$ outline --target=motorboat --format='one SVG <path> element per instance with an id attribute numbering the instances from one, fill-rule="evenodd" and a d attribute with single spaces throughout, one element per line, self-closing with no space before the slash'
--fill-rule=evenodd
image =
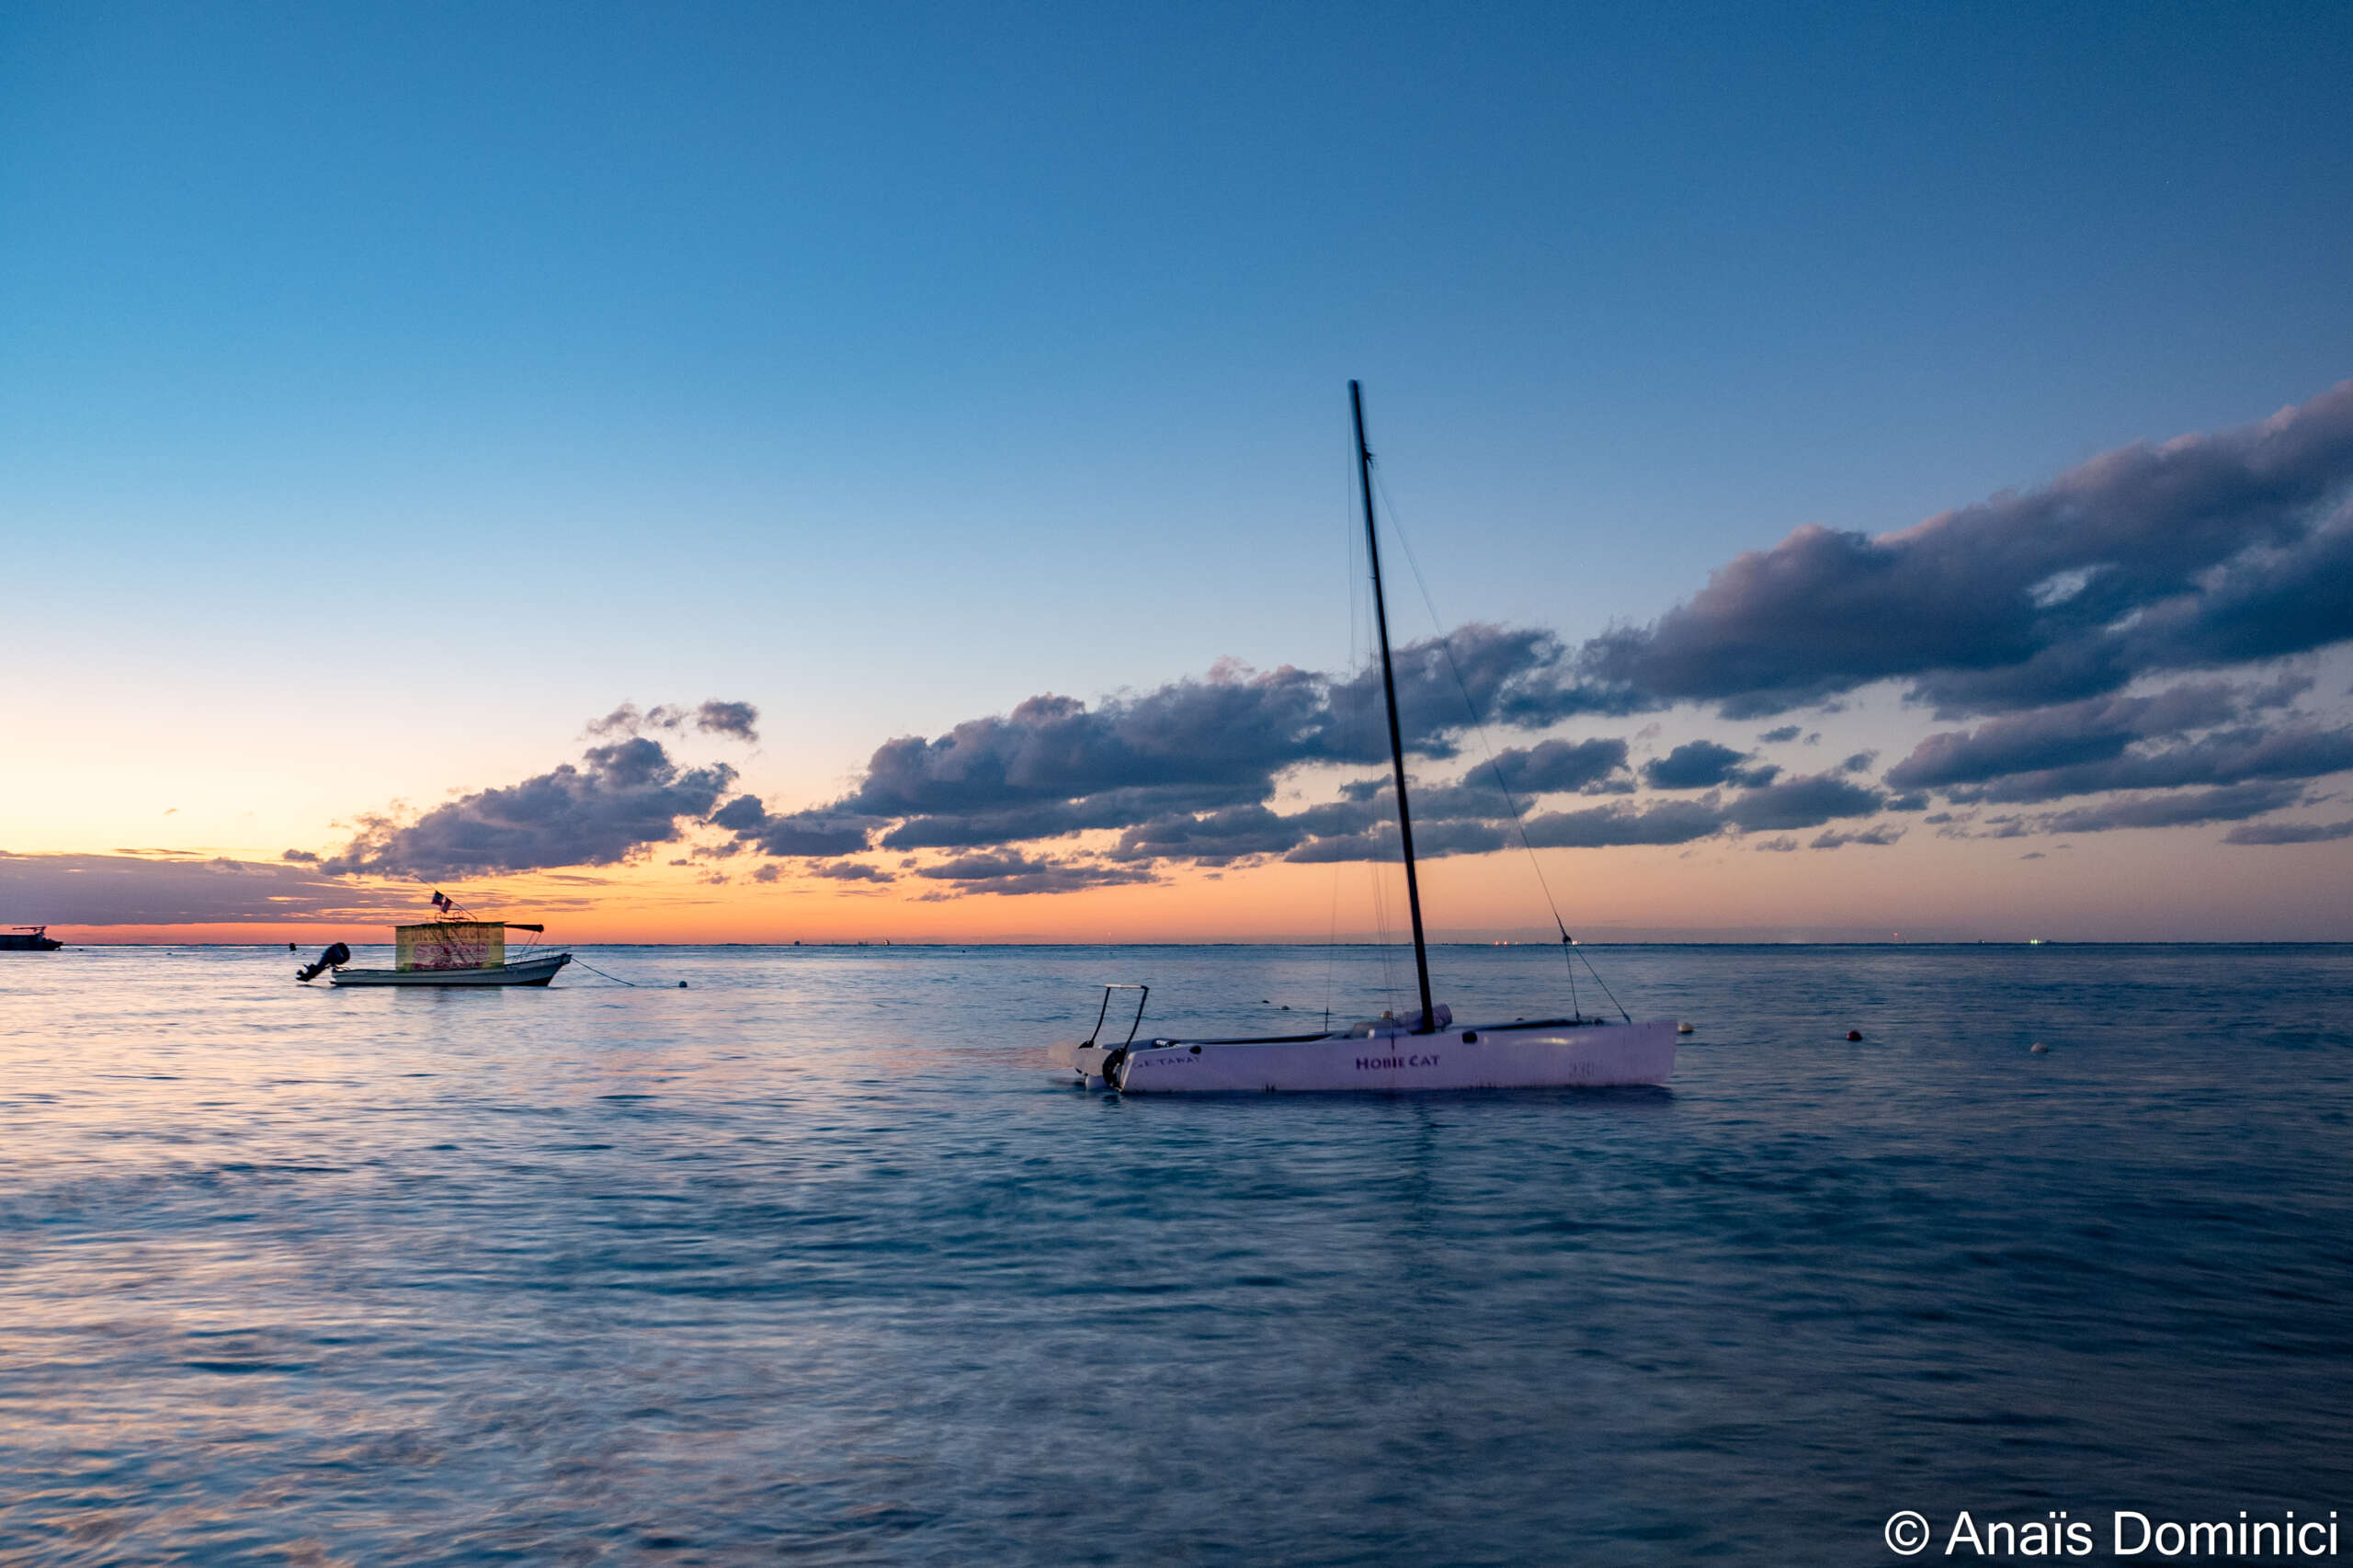
<path id="1" fill-rule="evenodd" d="M 476 919 L 460 910 L 454 901 L 437 892 L 433 896 L 440 919 L 394 926 L 394 966 L 390 969 L 351 968 L 352 951 L 341 941 L 328 947 L 316 962 L 300 968 L 295 978 L 306 984 L 324 974 L 332 987 L 392 986 L 546 986 L 573 958 L 568 952 L 536 953 L 529 948 L 512 959 L 506 951 L 506 932 L 516 931 L 542 936 L 544 925 Z"/>

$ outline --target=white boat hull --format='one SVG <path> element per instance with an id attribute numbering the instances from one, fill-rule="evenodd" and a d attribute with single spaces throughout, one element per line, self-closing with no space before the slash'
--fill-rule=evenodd
<path id="1" fill-rule="evenodd" d="M 546 986 L 572 957 L 567 953 L 560 953 L 481 969 L 405 970 L 338 969 L 330 972 L 330 983 L 336 987 L 363 986 Z"/>
<path id="2" fill-rule="evenodd" d="M 1450 1028 L 1423 1036 L 1399 1030 L 1264 1040 L 1152 1040 L 1125 1048 L 1061 1047 L 1054 1053 L 1057 1062 L 1086 1080 L 1131 1093 L 1401 1091 L 1520 1087 L 1662 1085 L 1673 1075 L 1677 1025 L 1672 1019 L 1619 1025 L 1592 1022 Z"/>

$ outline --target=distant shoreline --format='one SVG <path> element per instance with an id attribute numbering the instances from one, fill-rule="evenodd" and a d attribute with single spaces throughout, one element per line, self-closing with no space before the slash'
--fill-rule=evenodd
<path id="1" fill-rule="evenodd" d="M 994 949 L 1010 950 L 1136 949 L 1358 948 L 1408 947 L 1404 941 L 1267 938 L 1222 940 L 1028 941 L 1015 940 L 932 941 L 789 940 L 780 942 L 597 940 L 549 944 L 583 949 L 618 948 L 917 951 Z M 1577 943 L 1580 948 L 1829 948 L 1921 949 L 2029 948 L 2286 948 L 2353 946 L 2353 938 L 2223 938 L 2198 939 L 2073 938 L 1974 938 L 1902 940 L 1854 938 L 1603 938 Z M 122 942 L 67 938 L 66 949 L 255 949 L 284 952 L 285 939 L 246 942 L 210 940 Z M 1500 948 L 1553 949 L 1556 942 L 1433 938 L 1431 948 L 1494 949 Z M 296 948 L 316 945 L 326 938 L 313 938 Z M 381 942 L 352 945 L 390 946 Z"/>

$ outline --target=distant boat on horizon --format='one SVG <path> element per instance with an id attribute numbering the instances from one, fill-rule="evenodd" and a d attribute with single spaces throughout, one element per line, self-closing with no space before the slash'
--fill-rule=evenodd
<path id="1" fill-rule="evenodd" d="M 481 920 L 460 911 L 455 902 L 436 892 L 433 902 L 444 917 L 394 927 L 395 964 L 391 970 L 350 968 L 351 949 L 341 941 L 329 946 L 316 962 L 300 968 L 295 978 L 305 985 L 324 973 L 334 987 L 390 986 L 546 986 L 573 958 L 568 952 L 526 955 L 510 962 L 506 952 L 505 935 L 509 929 L 542 935 L 544 925 Z"/>
<path id="2" fill-rule="evenodd" d="M 1334 1031 L 1262 1038 L 1135 1040 L 1149 994 L 1148 985 L 1108 985 L 1095 1031 L 1086 1041 L 1051 1047 L 1050 1058 L 1086 1085 L 1122 1092 L 1375 1091 L 1567 1086 L 1662 1085 L 1671 1077 L 1676 1052 L 1677 1020 L 1633 1021 L 1621 1008 L 1621 1023 L 1579 1015 L 1456 1028 L 1449 1008 L 1433 1002 L 1418 887 L 1398 706 L 1385 610 L 1360 385 L 1351 380 L 1349 390 L 1403 858 L 1421 1010 L 1402 1020 L 1391 1013 Z M 1139 989 L 1139 1004 L 1125 1041 L 1114 1047 L 1100 1043 L 1114 990 Z M 1573 967 L 1578 954 L 1563 925 L 1562 947 Z"/>
<path id="3" fill-rule="evenodd" d="M 61 949 L 64 945 L 62 941 L 46 937 L 46 925 L 20 926 L 0 932 L 0 952 L 10 951 L 51 952 Z"/>

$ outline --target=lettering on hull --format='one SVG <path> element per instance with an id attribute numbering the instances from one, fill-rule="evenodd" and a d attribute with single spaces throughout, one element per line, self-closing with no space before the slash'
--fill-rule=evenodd
<path id="1" fill-rule="evenodd" d="M 1359 1057 L 1354 1062 L 1358 1070 L 1388 1070 L 1413 1067 L 1436 1067 L 1440 1060 L 1437 1054 L 1409 1054 L 1385 1057 Z"/>

